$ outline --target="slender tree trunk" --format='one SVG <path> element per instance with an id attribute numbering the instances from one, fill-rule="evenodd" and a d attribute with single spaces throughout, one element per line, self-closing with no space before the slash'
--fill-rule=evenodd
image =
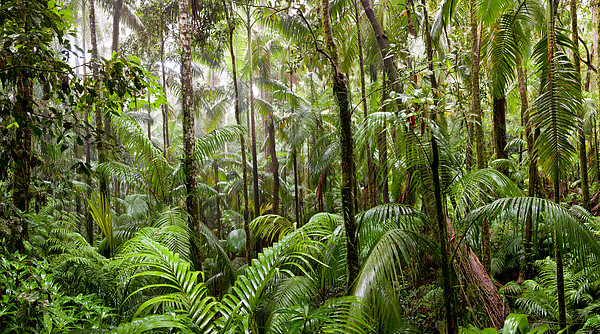
<path id="1" fill-rule="evenodd" d="M 389 194 L 388 178 L 389 170 L 388 172 L 387 137 L 387 123 L 384 119 L 383 123 L 379 129 L 378 140 L 379 163 L 381 172 L 382 182 L 382 202 L 385 204 L 390 203 Z M 386 113 L 386 105 L 384 102 L 387 98 L 387 76 L 385 71 L 382 75 L 382 112 Z"/>
<path id="2" fill-rule="evenodd" d="M 442 200 L 442 192 L 440 182 L 439 169 L 440 165 L 439 158 L 439 148 L 434 133 L 431 132 L 432 161 L 431 165 L 436 214 L 435 219 L 437 222 L 439 243 L 440 247 L 442 274 L 442 285 L 444 296 L 444 304 L 446 312 L 445 318 L 447 333 L 454 334 L 458 334 L 458 327 L 455 295 L 451 280 L 452 280 L 452 274 L 450 262 L 451 256 L 448 243 L 449 235 Z M 430 72 L 430 81 L 435 105 L 439 104 L 439 97 L 437 83 L 433 63 L 433 50 L 432 41 L 430 33 L 429 17 L 426 8 L 425 0 L 420 0 L 425 10 L 424 14 L 425 30 L 425 37 L 427 56 Z M 437 115 L 435 111 L 430 115 L 431 120 L 437 123 Z"/>
<path id="3" fill-rule="evenodd" d="M 564 266 L 560 244 L 562 244 L 558 237 L 558 227 L 555 221 L 553 228 L 553 236 L 556 265 L 556 276 L 558 308 L 558 315 L 559 327 L 562 329 L 566 328 L 566 303 L 565 298 L 564 275 Z M 558 178 L 558 171 L 555 178 L 554 189 L 555 202 L 560 205 L 560 182 Z"/>
<path id="4" fill-rule="evenodd" d="M 580 117 L 580 126 L 578 130 L 579 161 L 580 169 L 581 187 L 582 197 L 581 196 L 582 206 L 588 210 L 590 210 L 590 203 L 589 184 L 587 154 L 585 135 L 583 127 L 583 108 Z M 577 17 L 577 0 L 571 0 L 570 3 L 572 37 L 572 39 L 574 44 L 575 52 L 573 52 L 573 61 L 576 73 L 577 71 L 578 80 L 581 80 L 580 56 L 579 55 L 579 39 Z"/>
<path id="5" fill-rule="evenodd" d="M 249 209 L 248 192 L 247 169 L 247 165 L 245 144 L 245 140 L 243 134 L 240 134 L 240 141 L 242 160 L 242 171 L 243 187 L 244 209 L 243 213 L 244 219 L 244 229 L 246 236 L 246 262 L 250 265 L 252 258 L 252 247 L 249 224 Z M 226 18 L 228 25 L 228 40 L 232 65 L 232 71 L 235 99 L 235 116 L 237 125 L 242 125 L 241 121 L 240 102 L 238 83 L 237 77 L 236 60 L 233 44 L 233 35 L 235 28 L 235 26 L 231 18 L 231 8 L 227 4 L 225 0 L 222 0 L 223 6 L 226 10 L 225 11 Z"/>
<path id="6" fill-rule="evenodd" d="M 196 141 L 195 134 L 195 121 L 194 114 L 191 57 L 191 32 L 192 28 L 190 4 L 188 0 L 183 0 L 179 2 L 179 20 L 181 51 L 181 74 L 182 94 L 183 134 L 184 147 L 183 170 L 185 179 L 186 195 L 186 205 L 187 211 L 190 216 L 190 228 L 198 233 L 200 221 L 199 205 L 197 195 L 197 163 L 195 157 Z M 200 255 L 200 250 L 196 249 L 197 260 L 199 270 L 202 262 Z"/>
<path id="7" fill-rule="evenodd" d="M 113 23 L 112 46 L 112 51 L 114 52 L 118 52 L 119 38 L 120 30 L 119 30 L 123 4 L 123 0 L 116 0 L 115 3 L 113 19 Z"/>
<path id="8" fill-rule="evenodd" d="M 152 140 L 151 131 L 152 122 L 151 113 L 151 97 L 149 92 L 148 95 L 148 105 L 147 112 L 148 118 L 147 131 L 147 135 L 149 140 Z"/>
<path id="9" fill-rule="evenodd" d="M 273 207 L 272 211 L 274 215 L 279 213 L 279 190 L 280 186 L 279 173 L 279 163 L 276 152 L 276 148 L 275 131 L 273 117 L 273 113 L 272 109 L 269 113 L 267 125 L 268 127 L 268 131 L 271 162 L 271 166 L 273 177 Z"/>
<path id="10" fill-rule="evenodd" d="M 558 227 L 555 221 L 553 227 L 553 237 L 556 266 L 557 302 L 558 302 L 558 320 L 560 329 L 566 328 L 566 305 L 564 285 L 564 267 L 560 245 L 561 243 L 558 238 Z M 555 22 L 557 16 L 556 12 L 558 8 L 559 0 L 549 0 L 549 7 L 550 13 L 549 17 L 548 38 L 548 65 L 550 68 L 557 66 L 555 56 L 556 43 L 555 36 L 557 36 Z M 560 204 L 560 172 L 555 169 L 553 178 L 554 186 L 554 199 L 557 204 Z M 553 80 L 553 72 L 548 70 L 548 81 Z"/>
<path id="11" fill-rule="evenodd" d="M 301 224 L 300 207 L 299 186 L 298 174 L 297 157 L 297 152 L 295 146 L 292 150 L 293 168 L 294 179 L 295 201 L 295 213 L 296 221 L 300 224 Z"/>
<path id="12" fill-rule="evenodd" d="M 254 218 L 260 216 L 260 205 L 258 175 L 256 144 L 255 113 L 255 105 L 253 87 L 253 57 L 252 34 L 252 26 L 251 22 L 250 9 L 247 10 L 247 42 L 248 50 L 249 72 L 249 83 L 250 105 L 250 115 L 251 137 L 252 163 L 253 187 L 254 211 Z"/>
<path id="13" fill-rule="evenodd" d="M 480 29 L 477 20 L 477 9 L 478 5 L 475 0 L 470 0 L 470 15 L 471 37 L 472 41 L 471 46 L 471 75 L 472 79 L 471 94 L 471 110 L 474 120 L 472 127 L 475 137 L 477 170 L 484 169 L 486 166 L 484 153 L 482 116 L 480 92 L 479 78 L 480 62 Z M 490 223 L 489 219 L 484 219 L 482 224 L 481 243 L 482 258 L 483 266 L 487 273 L 491 275 L 491 258 Z"/>
<path id="14" fill-rule="evenodd" d="M 357 26 L 357 39 L 359 55 L 359 61 L 360 77 L 362 105 L 364 118 L 364 126 L 366 130 L 368 122 L 368 116 L 369 114 L 367 105 L 364 67 L 363 40 L 361 30 L 359 13 L 357 1 L 355 0 L 353 2 L 355 13 L 355 18 Z M 369 203 L 366 209 L 376 206 L 376 184 L 374 167 L 371 154 L 371 149 L 369 141 L 367 141 L 365 153 L 367 157 L 368 175 L 368 195 Z"/>
<path id="15" fill-rule="evenodd" d="M 500 97 L 494 97 L 493 102 L 493 115 L 494 137 L 494 148 L 496 156 L 496 159 L 506 159 L 507 157 L 505 152 L 506 140 L 506 99 L 504 95 Z M 499 171 L 508 176 L 508 170 L 505 168 L 500 168 Z"/>
<path id="16" fill-rule="evenodd" d="M 91 146 L 89 138 L 90 138 L 89 118 L 88 109 L 84 107 L 83 109 L 84 127 L 85 139 L 84 137 L 85 157 L 86 166 L 90 166 L 91 162 Z M 93 246 L 94 232 L 94 226 L 92 217 L 88 209 L 86 211 L 85 219 L 86 233 L 86 239 L 89 244 Z M 83 59 L 83 63 L 86 64 L 86 55 L 87 51 L 86 44 L 86 26 L 85 22 L 82 26 L 82 39 Z M 92 181 L 90 176 L 87 174 L 85 178 L 87 186 L 87 198 L 91 198 Z M 85 13 L 86 1 L 81 1 L 82 19 L 85 18 Z M 87 76 L 87 66 L 83 66 L 83 74 L 84 80 Z"/>
<path id="17" fill-rule="evenodd" d="M 161 105 L 162 112 L 162 116 L 163 142 L 163 153 L 166 158 L 167 156 L 167 150 L 170 146 L 169 136 L 168 117 L 168 106 L 166 102 Z M 165 41 L 163 29 L 164 23 L 164 15 L 162 12 L 162 0 L 161 3 L 161 11 L 160 34 L 161 38 L 160 55 L 161 63 L 162 85 L 162 90 L 165 97 L 166 97 L 166 78 L 164 60 L 164 47 Z"/>
<path id="18" fill-rule="evenodd" d="M 527 145 L 527 153 L 530 160 L 529 173 L 528 196 L 534 198 L 537 181 L 537 158 L 534 153 L 534 145 L 535 137 L 532 131 L 532 127 L 529 121 L 529 107 L 527 93 L 526 77 L 524 71 L 521 56 L 517 60 L 517 75 L 521 105 L 521 116 L 525 129 L 525 134 Z M 533 277 L 534 273 L 533 260 L 534 260 L 533 247 L 533 230 L 532 214 L 531 209 L 527 216 L 525 224 L 524 257 L 521 279 L 529 279 Z"/>
<path id="19" fill-rule="evenodd" d="M 480 63 L 481 34 L 479 25 L 477 21 L 477 9 L 478 3 L 474 0 L 470 0 L 471 35 L 472 40 L 471 49 L 472 56 L 471 73 L 472 81 L 471 90 L 471 110 L 474 120 L 472 126 L 475 133 L 476 155 L 477 169 L 484 169 L 486 165 L 484 150 L 484 134 L 482 120 L 482 115 L 480 91 L 479 79 Z"/>
<path id="20" fill-rule="evenodd" d="M 221 221 L 220 197 L 219 184 L 219 170 L 218 165 L 216 159 L 213 163 L 213 166 L 215 178 L 215 189 L 217 193 L 216 198 L 216 220 L 215 218 L 217 225 L 217 236 L 219 239 L 223 239 Z"/>
<path id="21" fill-rule="evenodd" d="M 92 51 L 91 49 L 93 63 L 92 68 L 94 80 L 99 80 L 98 75 L 98 66 L 97 62 L 99 59 L 98 53 L 95 14 L 95 0 L 89 0 L 89 19 L 91 43 Z M 102 108 L 96 105 L 95 112 L 95 122 L 97 135 L 98 137 L 96 141 L 96 147 L 98 159 L 98 163 L 101 164 L 106 161 L 106 157 L 104 148 L 105 124 L 103 124 L 105 119 Z M 99 187 L 100 197 L 104 196 L 108 201 L 109 196 L 108 189 L 108 184 L 104 175 L 100 174 L 99 177 Z"/>
<path id="22" fill-rule="evenodd" d="M 355 174 L 351 117 L 351 111 L 349 105 L 349 92 L 346 77 L 340 69 L 338 56 L 330 23 L 329 4 L 329 0 L 321 0 L 321 6 L 322 22 L 324 37 L 330 60 L 333 73 L 332 77 L 333 91 L 337 101 L 339 109 L 341 138 L 340 136 L 341 152 L 341 170 L 342 174 L 340 187 L 341 189 L 343 218 L 346 232 L 346 249 L 348 280 L 348 291 L 350 290 L 359 271 L 359 266 L 356 235 L 356 223 L 354 202 Z"/>

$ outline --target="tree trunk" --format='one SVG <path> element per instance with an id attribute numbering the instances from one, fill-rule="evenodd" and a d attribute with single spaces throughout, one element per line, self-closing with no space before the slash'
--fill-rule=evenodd
<path id="1" fill-rule="evenodd" d="M 554 223 L 553 228 L 553 237 L 556 266 L 557 301 L 558 307 L 558 320 L 560 329 L 566 328 L 566 305 L 564 283 L 564 268 L 560 244 L 558 237 L 558 227 L 555 221 Z M 556 13 L 559 1 L 557 0 L 549 0 L 549 9 L 550 13 L 549 17 L 548 38 L 548 66 L 551 68 L 556 66 L 555 51 L 555 43 L 556 29 L 555 22 L 557 14 Z M 559 171 L 555 169 L 553 178 L 554 186 L 554 199 L 557 204 L 560 204 L 560 181 Z M 547 81 L 554 80 L 552 77 L 552 71 L 549 71 Z"/>
<path id="2" fill-rule="evenodd" d="M 379 128 L 379 133 L 377 138 L 378 142 L 379 162 L 382 180 L 382 201 L 385 205 L 390 202 L 389 197 L 388 172 L 387 139 L 387 123 L 384 119 L 383 125 Z M 382 76 L 382 112 L 386 113 L 386 104 L 384 103 L 387 98 L 387 76 L 385 71 Z"/>
<path id="3" fill-rule="evenodd" d="M 220 202 L 219 181 L 219 170 L 218 165 L 216 159 L 213 163 L 213 166 L 215 178 L 215 189 L 217 193 L 216 198 L 216 214 L 217 236 L 219 239 L 223 239 L 222 233 L 221 218 Z"/>
<path id="4" fill-rule="evenodd" d="M 91 160 L 91 147 L 89 138 L 90 138 L 89 118 L 88 109 L 84 107 L 83 109 L 84 127 L 85 139 L 84 137 L 85 160 L 87 166 L 90 166 Z M 93 245 L 94 233 L 94 228 L 93 219 L 89 210 L 86 210 L 85 218 L 86 236 L 86 241 L 91 245 Z M 86 64 L 86 55 L 87 51 L 86 44 L 86 25 L 82 23 L 82 46 L 83 52 L 83 63 Z M 87 186 L 87 198 L 91 197 L 92 181 L 90 175 L 86 175 L 85 179 Z M 83 19 L 85 16 L 85 12 L 86 2 L 82 0 L 81 5 Z M 87 66 L 83 66 L 83 74 L 84 80 L 87 75 Z"/>
<path id="5" fill-rule="evenodd" d="M 190 227 L 198 234 L 200 221 L 199 212 L 199 205 L 197 195 L 197 163 L 195 157 L 195 123 L 194 114 L 191 57 L 191 33 L 192 27 L 190 5 L 189 0 L 179 1 L 179 20 L 181 51 L 181 74 L 182 94 L 183 134 L 184 147 L 183 170 L 185 179 L 186 195 L 186 205 L 187 211 L 190 216 Z M 199 249 L 196 250 L 198 270 L 202 262 Z"/>
<path id="6" fill-rule="evenodd" d="M 351 111 L 349 105 L 349 92 L 346 78 L 339 66 L 339 61 L 330 23 L 329 4 L 329 0 L 321 0 L 322 7 L 321 10 L 323 31 L 325 42 L 328 52 L 333 74 L 332 76 L 333 90 L 339 109 L 340 122 L 341 168 L 341 184 L 342 210 L 346 235 L 346 249 L 348 280 L 347 290 L 350 290 L 358 273 L 360 268 L 358 258 L 356 234 L 355 202 L 354 198 L 355 180 L 355 172 L 351 116 Z"/>
<path id="7" fill-rule="evenodd" d="M 482 116 L 480 92 L 480 87 L 479 83 L 481 36 L 480 28 L 477 22 L 477 14 L 476 9 L 478 5 L 475 0 L 470 0 L 470 7 L 471 33 L 472 42 L 471 47 L 472 58 L 471 69 L 472 84 L 471 89 L 471 110 L 474 120 L 472 125 L 475 134 L 476 154 L 477 169 L 484 169 L 486 165 L 484 150 L 484 134 L 482 122 Z"/>
<path id="8" fill-rule="evenodd" d="M 587 154 L 585 135 L 583 127 L 583 108 L 580 117 L 580 126 L 578 130 L 578 135 L 579 157 L 582 199 L 582 206 L 589 211 L 590 209 L 590 201 L 589 186 Z M 571 0 L 570 3 L 571 18 L 572 40 L 574 44 L 573 61 L 575 70 L 577 73 L 578 79 L 581 80 L 580 56 L 578 51 L 579 47 L 579 39 L 577 19 L 577 0 Z"/>
<path id="9" fill-rule="evenodd" d="M 529 173 L 528 196 L 534 198 L 537 181 L 537 158 L 534 153 L 534 147 L 535 137 L 532 131 L 532 127 L 529 121 L 529 106 L 528 104 L 526 78 L 522 64 L 522 57 L 517 58 L 517 75 L 521 105 L 521 116 L 525 129 L 525 134 L 527 145 L 527 152 L 530 160 Z M 534 268 L 533 263 L 534 259 L 533 248 L 533 224 L 530 210 L 526 218 L 525 227 L 524 254 L 524 259 L 522 268 L 521 279 L 529 279 L 534 277 Z"/>
<path id="10" fill-rule="evenodd" d="M 271 159 L 271 166 L 273 177 L 273 208 L 272 210 L 273 214 L 279 214 L 279 190 L 280 186 L 279 173 L 279 163 L 276 152 L 276 148 L 275 131 L 273 119 L 273 112 L 272 109 L 269 113 L 267 125 L 268 127 L 269 144 L 270 150 L 269 148 Z"/>
<path id="11" fill-rule="evenodd" d="M 496 159 L 506 159 L 507 157 L 505 152 L 506 142 L 506 99 L 504 95 L 500 97 L 494 97 L 493 102 L 493 115 L 494 137 L 494 147 Z M 502 167 L 498 170 L 507 176 L 508 176 L 508 170 Z"/>
<path id="12" fill-rule="evenodd" d="M 97 61 L 99 60 L 97 42 L 97 38 L 95 16 L 95 0 L 89 0 L 89 14 L 90 34 L 92 50 L 91 49 L 93 63 L 92 66 L 94 80 L 99 80 L 98 75 L 98 66 Z M 103 115 L 102 108 L 96 105 L 95 114 L 95 121 L 97 137 L 96 140 L 96 145 L 98 164 L 103 164 L 106 160 L 104 146 L 105 126 L 104 122 L 105 118 Z M 104 175 L 100 174 L 99 176 L 99 188 L 100 196 L 104 196 L 108 200 L 109 197 L 107 180 Z"/>
<path id="13" fill-rule="evenodd" d="M 148 94 L 148 103 L 147 112 L 148 118 L 147 131 L 147 135 L 149 140 L 152 140 L 151 131 L 152 122 L 151 113 L 151 97 L 149 91 Z"/>
<path id="14" fill-rule="evenodd" d="M 240 134 L 240 141 L 242 160 L 243 198 L 244 196 L 244 209 L 243 213 L 244 219 L 244 230 L 246 234 L 246 262 L 250 265 L 252 258 L 252 247 L 249 224 L 249 203 L 248 198 L 247 165 L 245 144 L 245 140 L 243 134 Z M 225 0 L 222 0 L 223 6 L 225 10 L 226 19 L 228 24 L 228 41 L 232 65 L 232 74 L 234 87 L 235 101 L 235 116 L 237 125 L 242 125 L 241 121 L 240 102 L 238 83 L 237 77 L 236 60 L 233 44 L 233 35 L 235 27 L 234 23 L 232 22 L 230 9 Z"/>
<path id="15" fill-rule="evenodd" d="M 31 170 L 33 161 L 31 137 L 31 121 L 30 117 L 33 113 L 33 81 L 29 78 L 21 75 L 18 79 L 17 86 L 17 95 L 15 98 L 15 121 L 19 125 L 15 127 L 15 141 L 16 145 L 14 149 L 16 156 L 14 160 L 15 165 L 12 183 L 12 197 L 13 205 L 23 213 L 28 212 L 30 197 Z M 28 238 L 28 224 L 26 219 L 16 219 L 12 222 L 10 239 L 7 243 L 10 251 L 14 251 L 25 252 L 24 243 Z"/>
<path id="16" fill-rule="evenodd" d="M 471 92 L 471 110 L 474 120 L 472 127 L 475 134 L 476 154 L 477 170 L 484 169 L 486 164 L 485 161 L 483 141 L 483 135 L 482 116 L 480 92 L 479 78 L 480 62 L 480 38 L 479 25 L 477 21 L 477 3 L 473 0 L 470 3 L 471 45 L 471 70 L 472 83 Z M 485 219 L 482 224 L 481 241 L 481 246 L 483 266 L 487 273 L 491 275 L 491 252 L 490 229 L 490 223 L 488 219 Z"/>
<path id="17" fill-rule="evenodd" d="M 295 214 L 296 220 L 298 224 L 301 224 L 300 207 L 299 186 L 297 160 L 297 153 L 296 148 L 293 148 L 292 154 L 293 164 L 294 183 L 295 199 Z"/>
<path id="18" fill-rule="evenodd" d="M 114 52 L 118 52 L 119 37 L 120 31 L 119 31 L 121 15 L 122 13 L 123 0 L 116 0 L 115 3 L 113 18 L 113 23 L 112 46 L 112 51 Z"/>
<path id="19" fill-rule="evenodd" d="M 458 334 L 458 327 L 455 295 L 452 283 L 452 274 L 450 262 L 451 256 L 450 251 L 448 246 L 449 232 L 446 226 L 446 221 L 442 199 L 442 191 L 440 183 L 439 169 L 440 165 L 439 156 L 439 148 L 434 133 L 430 131 L 432 152 L 432 161 L 431 165 L 433 188 L 435 203 L 435 220 L 437 221 L 438 235 L 438 240 L 440 248 L 441 265 L 442 273 L 442 285 L 444 296 L 444 305 L 446 312 L 445 318 L 447 333 L 454 334 Z M 437 83 L 433 63 L 433 47 L 430 32 L 429 17 L 426 8 L 425 0 L 421 0 L 424 9 L 425 37 L 428 65 L 430 72 L 430 81 L 433 94 L 434 104 L 438 106 L 439 100 L 439 95 L 437 91 Z M 431 120 L 437 123 L 437 115 L 435 111 L 430 115 Z"/>
<path id="20" fill-rule="evenodd" d="M 368 116 L 369 114 L 367 105 L 366 90 L 364 67 L 363 42 L 360 24 L 360 20 L 358 6 L 356 0 L 354 0 L 353 3 L 355 11 L 355 18 L 357 26 L 357 39 L 359 55 L 360 80 L 361 88 L 361 93 L 364 121 L 364 126 L 366 129 L 368 122 Z M 366 209 L 376 206 L 376 184 L 374 167 L 371 154 L 371 149 L 369 141 L 367 141 L 365 153 L 367 157 L 368 175 L 368 198 L 369 200 Z"/>
<path id="21" fill-rule="evenodd" d="M 254 218 L 260 216 L 260 205 L 258 175 L 256 144 L 255 113 L 255 105 L 253 87 L 253 58 L 252 35 L 252 28 L 250 10 L 248 7 L 247 16 L 247 44 L 248 48 L 249 74 L 249 83 L 250 105 L 250 115 L 251 137 L 252 168 L 253 184 Z"/>
<path id="22" fill-rule="evenodd" d="M 169 136 L 168 117 L 168 106 L 166 102 L 161 105 L 162 112 L 162 116 L 163 142 L 163 154 L 167 159 L 167 150 L 170 146 Z M 162 84 L 162 90 L 165 97 L 166 97 L 166 78 L 164 60 L 164 49 L 165 39 L 163 35 L 164 16 L 161 10 L 160 37 L 161 36 L 160 58 L 161 62 Z M 162 10 L 162 1 L 161 3 L 161 8 Z"/>
<path id="23" fill-rule="evenodd" d="M 390 54 L 388 38 L 378 21 L 373 8 L 369 0 L 361 0 L 361 3 L 365 11 L 365 13 L 372 27 L 377 43 L 378 47 L 380 50 L 388 80 L 396 93 L 402 93 L 402 86 L 401 86 L 397 76 L 397 70 L 394 61 L 394 57 Z"/>

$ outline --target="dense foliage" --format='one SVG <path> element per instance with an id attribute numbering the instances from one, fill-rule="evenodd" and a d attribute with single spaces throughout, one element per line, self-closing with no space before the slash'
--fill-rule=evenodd
<path id="1" fill-rule="evenodd" d="M 83 1 L 1 0 L 0 15 L 0 333 L 440 333 L 594 333 L 600 331 L 600 163 L 598 149 L 599 3 L 579 0 L 382 1 L 337 1 L 89 0 Z"/>

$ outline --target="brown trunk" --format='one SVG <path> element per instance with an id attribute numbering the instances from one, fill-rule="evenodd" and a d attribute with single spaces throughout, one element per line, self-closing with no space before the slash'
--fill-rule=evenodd
<path id="1" fill-rule="evenodd" d="M 119 30 L 121 16 L 123 3 L 123 0 L 116 0 L 115 3 L 113 19 L 113 23 L 112 46 L 112 51 L 114 52 L 118 52 L 119 36 L 120 31 Z"/>
<path id="2" fill-rule="evenodd" d="M 477 256 L 470 247 L 460 242 L 450 220 L 446 218 L 447 227 L 452 236 L 451 238 L 453 247 L 457 251 L 456 259 L 453 263 L 455 271 L 459 274 L 459 285 L 465 296 L 465 301 L 470 308 L 479 307 L 483 309 L 486 313 L 489 324 L 482 324 L 479 326 L 490 326 L 497 329 L 501 327 L 507 314 L 511 312 L 503 297 L 499 293 L 492 278 L 482 264 Z M 464 288 L 469 286 L 469 290 Z"/>
<path id="3" fill-rule="evenodd" d="M 494 137 L 494 148 L 496 156 L 496 159 L 506 159 L 507 157 L 505 152 L 506 142 L 506 100 L 504 96 L 499 97 L 495 97 L 493 100 L 493 115 Z M 508 170 L 505 168 L 500 168 L 499 171 L 508 176 Z"/>
<path id="4" fill-rule="evenodd" d="M 183 164 L 184 182 L 186 189 L 186 205 L 187 211 L 190 216 L 190 228 L 199 233 L 200 220 L 199 205 L 197 195 L 197 165 L 195 157 L 195 129 L 193 88 L 192 84 L 191 61 L 191 32 L 192 30 L 190 4 L 188 0 L 179 1 L 179 20 L 181 51 L 181 72 L 182 96 L 183 132 L 184 151 Z M 198 270 L 201 270 L 201 263 L 200 250 L 196 248 Z"/>

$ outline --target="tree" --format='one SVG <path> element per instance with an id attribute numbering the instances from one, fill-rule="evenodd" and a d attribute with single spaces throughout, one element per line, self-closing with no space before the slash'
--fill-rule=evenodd
<path id="1" fill-rule="evenodd" d="M 328 51 L 323 53 L 330 63 L 332 70 L 332 80 L 333 90 L 339 109 L 340 129 L 341 165 L 342 179 L 341 183 L 342 209 L 347 238 L 346 245 L 346 261 L 348 273 L 348 291 L 351 288 L 358 274 L 359 268 L 356 235 L 355 200 L 355 182 L 354 145 L 352 135 L 351 112 L 349 106 L 349 95 L 347 79 L 343 72 L 340 71 L 339 59 L 336 46 L 333 37 L 333 32 L 330 24 L 329 9 L 329 0 L 321 0 L 321 19 L 323 27 L 323 33 L 327 50 Z"/>
<path id="2" fill-rule="evenodd" d="M 540 66 L 541 85 L 539 97 L 535 101 L 535 111 L 532 115 L 532 121 L 540 128 L 540 134 L 535 143 L 536 151 L 542 169 L 551 176 L 554 190 L 553 194 L 555 203 L 561 203 L 560 183 L 565 177 L 575 151 L 568 139 L 570 134 L 578 127 L 578 118 L 582 105 L 581 85 L 578 74 L 564 52 L 565 48 L 573 49 L 573 44 L 556 28 L 558 1 L 552 0 L 548 6 L 547 35 L 535 46 L 534 55 Z M 563 250 L 560 243 L 558 227 L 555 223 L 553 233 L 554 250 L 557 267 L 557 287 L 559 316 L 558 320 L 561 328 L 566 328 L 566 309 L 564 291 L 563 266 Z"/>
<path id="3" fill-rule="evenodd" d="M 195 128 L 193 92 L 192 80 L 191 55 L 192 50 L 191 39 L 192 28 L 190 0 L 183 0 L 179 2 L 179 20 L 181 49 L 182 53 L 181 58 L 182 109 L 183 119 L 184 152 L 183 163 L 183 168 L 185 177 L 186 199 L 186 209 L 190 216 L 190 227 L 195 231 L 199 231 L 200 219 L 199 205 L 197 195 L 197 164 L 195 158 Z"/>

